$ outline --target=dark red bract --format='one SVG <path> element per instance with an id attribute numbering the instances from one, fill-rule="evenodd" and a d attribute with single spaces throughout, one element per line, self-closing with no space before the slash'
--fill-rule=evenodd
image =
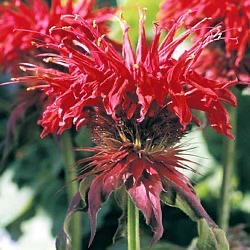
<path id="1" fill-rule="evenodd" d="M 188 165 L 191 161 L 185 158 L 190 154 L 183 144 L 177 144 L 184 133 L 177 117 L 169 112 L 165 108 L 152 117 L 146 117 L 139 125 L 135 119 L 127 119 L 125 115 L 120 121 L 114 121 L 112 117 L 102 112 L 90 112 L 88 126 L 91 132 L 95 147 L 86 149 L 79 149 L 79 151 L 85 151 L 95 153 L 90 157 L 84 159 L 78 162 L 87 164 L 82 168 L 79 178 L 85 180 L 90 177 L 93 179 L 89 186 L 88 198 L 88 210 L 91 226 L 91 236 L 90 245 L 95 235 L 96 229 L 96 216 L 103 203 L 107 200 L 110 194 L 120 188 L 124 188 L 130 196 L 138 209 L 140 209 L 146 219 L 146 223 L 150 225 L 154 234 L 153 243 L 157 242 L 161 237 L 163 233 L 162 218 L 162 214 L 160 201 L 171 192 L 177 193 L 194 212 L 196 218 L 205 218 L 210 226 L 216 227 L 216 225 L 205 211 L 195 193 L 190 182 L 181 171 L 183 169 L 194 171 Z"/>

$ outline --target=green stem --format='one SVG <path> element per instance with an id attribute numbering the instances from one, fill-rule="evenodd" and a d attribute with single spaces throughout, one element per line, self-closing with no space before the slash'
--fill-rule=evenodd
<path id="1" fill-rule="evenodd" d="M 128 234 L 128 250 L 140 250 L 140 244 L 139 227 L 139 212 L 138 210 L 129 196 L 128 194 L 128 220 L 127 224 Z"/>
<path id="2" fill-rule="evenodd" d="M 230 203 L 232 191 L 232 181 L 233 173 L 235 162 L 235 157 L 236 141 L 228 138 L 224 138 L 224 148 L 223 169 L 223 177 L 221 189 L 220 200 L 219 215 L 219 219 L 218 223 L 221 228 L 226 231 L 227 231 L 229 223 L 230 215 Z M 228 109 L 231 119 L 231 124 L 233 128 L 233 134 L 236 135 L 237 116 L 237 112 L 236 108 L 229 107 L 229 111 Z"/>
<path id="3" fill-rule="evenodd" d="M 65 133 L 61 136 L 62 144 L 62 151 L 64 159 L 64 163 L 66 180 L 67 194 L 68 198 L 68 202 L 70 202 L 78 190 L 78 182 L 74 179 L 76 179 L 77 175 L 75 168 L 75 160 L 73 148 L 70 133 L 68 132 L 63 132 Z M 74 250 L 81 250 L 81 217 L 79 212 L 78 212 L 73 215 L 70 226 L 70 232 L 72 239 L 72 246 Z"/>

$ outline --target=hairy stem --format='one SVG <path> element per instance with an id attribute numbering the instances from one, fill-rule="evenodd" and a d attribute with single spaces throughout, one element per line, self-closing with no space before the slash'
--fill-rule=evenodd
<path id="1" fill-rule="evenodd" d="M 140 250 L 140 245 L 139 226 L 139 212 L 138 210 L 129 196 L 128 194 L 128 219 L 127 226 L 128 232 L 127 230 L 128 236 L 128 250 Z"/>
<path id="2" fill-rule="evenodd" d="M 235 155 L 236 141 L 228 138 L 224 138 L 224 148 L 223 169 L 223 177 L 220 196 L 219 213 L 218 223 L 221 228 L 226 231 L 227 231 L 229 223 L 230 215 L 230 200 L 232 192 L 232 181 L 233 173 L 235 162 Z M 233 128 L 233 133 L 235 136 L 236 130 L 237 116 L 237 112 L 236 108 L 234 108 L 230 107 L 229 111 L 231 119 L 231 124 Z"/>
<path id="3" fill-rule="evenodd" d="M 66 178 L 66 183 L 68 199 L 68 203 L 69 203 L 77 192 L 78 190 L 78 183 L 77 181 L 73 181 L 77 176 L 77 174 L 75 168 L 75 162 L 74 155 L 71 138 L 70 134 L 68 132 L 64 132 L 64 133 L 61 138 L 62 140 L 62 151 L 64 159 L 65 174 Z M 81 216 L 79 212 L 73 215 L 71 222 L 70 228 L 70 232 L 72 240 L 72 246 L 74 250 L 81 250 Z"/>

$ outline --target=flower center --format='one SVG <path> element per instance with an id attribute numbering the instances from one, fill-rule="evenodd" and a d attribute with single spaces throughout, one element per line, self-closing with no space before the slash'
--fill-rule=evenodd
<path id="1" fill-rule="evenodd" d="M 140 123 L 133 119 L 126 119 L 126 117 L 120 117 L 120 120 L 116 121 L 106 114 L 92 114 L 90 117 L 90 122 L 88 126 L 91 131 L 94 143 L 99 146 L 118 149 L 122 147 L 128 147 L 136 151 L 147 153 L 164 150 L 176 144 L 184 134 L 182 127 L 177 117 L 165 109 L 163 109 L 152 117 L 148 116 Z"/>

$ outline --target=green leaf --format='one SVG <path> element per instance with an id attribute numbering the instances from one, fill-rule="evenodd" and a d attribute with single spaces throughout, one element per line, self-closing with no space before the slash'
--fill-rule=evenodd
<path id="1" fill-rule="evenodd" d="M 71 244 L 70 227 L 70 223 L 73 215 L 78 211 L 80 207 L 81 197 L 79 191 L 72 199 L 68 209 L 67 214 L 64 221 L 63 227 L 61 231 L 56 240 L 56 249 L 59 250 L 71 250 L 72 248 Z"/>
<path id="2" fill-rule="evenodd" d="M 197 223 L 198 223 L 198 229 L 199 237 L 197 243 L 197 249 L 202 250 L 229 250 L 229 246 L 224 231 L 218 228 L 210 228 L 205 219 L 199 219 Z"/>
<path id="3" fill-rule="evenodd" d="M 122 210 L 122 214 L 119 219 L 118 223 L 118 227 L 113 237 L 113 244 L 118 240 L 121 238 L 125 238 L 127 234 L 127 193 L 125 188 L 124 186 L 119 189 L 115 191 L 114 195 L 116 202 L 118 205 Z"/>
<path id="4" fill-rule="evenodd" d="M 70 246 L 69 242 L 67 238 L 66 239 L 63 231 L 61 231 L 56 240 L 56 250 L 70 250 Z"/>
<path id="5" fill-rule="evenodd" d="M 79 185 L 79 191 L 82 201 L 83 208 L 86 208 L 87 206 L 86 198 L 87 194 L 88 191 L 91 183 L 95 176 L 92 175 L 82 179 Z"/>
<path id="6" fill-rule="evenodd" d="M 185 201 L 185 199 L 173 191 L 168 191 L 170 192 L 162 192 L 161 196 L 161 200 L 166 204 L 170 206 L 177 207 L 180 209 L 189 216 L 192 220 L 197 222 L 199 236 L 197 240 L 197 243 L 194 248 L 189 248 L 191 249 L 206 250 L 225 250 L 229 249 L 228 241 L 227 240 L 224 231 L 216 227 L 216 224 L 212 225 L 209 219 L 209 217 L 207 218 L 200 218 L 200 214 L 196 214 L 193 207 L 189 207 L 191 206 Z"/>
<path id="7" fill-rule="evenodd" d="M 192 209 L 188 205 L 176 192 L 172 191 L 167 191 L 169 192 L 162 192 L 161 195 L 161 201 L 165 203 L 167 205 L 172 207 L 176 207 L 182 210 L 188 217 L 194 221 L 197 221 L 197 218 L 194 213 Z"/>

